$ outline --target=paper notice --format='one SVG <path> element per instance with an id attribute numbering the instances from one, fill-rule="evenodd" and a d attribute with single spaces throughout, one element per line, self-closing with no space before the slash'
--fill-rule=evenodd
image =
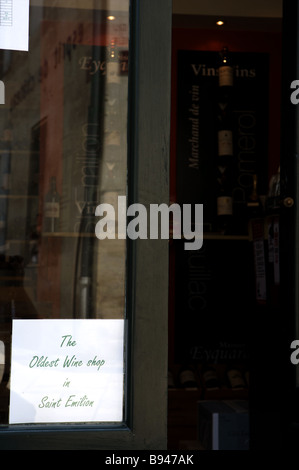
<path id="1" fill-rule="evenodd" d="M 121 422 L 123 414 L 124 359 L 123 355 L 124 320 L 69 320 L 55 320 L 13 320 L 11 377 L 10 392 L 10 411 L 9 420 L 10 424 L 43 423 L 98 422 Z"/>
<path id="2" fill-rule="evenodd" d="M 0 0 L 0 49 L 28 51 L 29 39 L 29 0 Z"/>

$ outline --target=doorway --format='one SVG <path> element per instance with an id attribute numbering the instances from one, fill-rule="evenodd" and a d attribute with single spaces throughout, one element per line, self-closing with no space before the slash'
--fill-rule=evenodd
<path id="1" fill-rule="evenodd" d="M 182 240 L 171 240 L 170 247 L 168 431 L 168 448 L 187 449 L 243 449 L 274 447 L 281 444 L 281 427 L 279 414 L 275 405 L 279 396 L 280 386 L 273 391 L 273 379 L 280 358 L 278 347 L 271 362 L 267 361 L 267 337 L 277 337 L 281 317 L 279 243 L 279 210 L 276 199 L 280 179 L 281 111 L 282 1 L 269 4 L 212 2 L 208 5 L 196 5 L 173 1 L 172 54 L 172 106 L 170 172 L 170 202 L 204 204 L 204 237 L 203 248 L 197 252 L 184 252 Z M 230 55 L 234 72 L 232 112 L 233 158 L 234 167 L 231 187 L 233 202 L 233 211 L 230 228 L 219 228 L 219 213 L 217 216 L 218 164 L 219 106 L 223 110 L 227 103 L 220 99 L 218 71 L 222 51 L 226 46 Z M 212 417 L 216 408 L 218 425 L 227 413 L 234 416 L 234 430 L 220 429 L 217 439 L 212 439 Z M 227 436 L 230 431 L 235 432 L 235 441 L 222 443 L 220 432 Z"/>

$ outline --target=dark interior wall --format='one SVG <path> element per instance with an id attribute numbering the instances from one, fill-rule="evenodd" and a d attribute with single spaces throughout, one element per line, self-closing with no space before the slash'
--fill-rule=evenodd
<path id="1" fill-rule="evenodd" d="M 174 26 L 172 40 L 172 80 L 171 145 L 171 180 L 170 195 L 171 201 L 176 201 L 176 167 L 175 163 L 176 159 L 176 145 L 177 87 L 177 54 L 178 50 L 187 50 L 220 51 L 225 45 L 233 52 L 259 52 L 268 53 L 270 62 L 269 97 L 269 120 L 268 153 L 265 157 L 268 161 L 268 173 L 269 177 L 276 172 L 279 164 L 280 154 L 280 106 L 281 84 L 281 32 L 277 31 L 262 31 L 238 30 L 234 31 L 221 29 L 214 30 L 210 29 L 194 28 L 180 28 Z"/>

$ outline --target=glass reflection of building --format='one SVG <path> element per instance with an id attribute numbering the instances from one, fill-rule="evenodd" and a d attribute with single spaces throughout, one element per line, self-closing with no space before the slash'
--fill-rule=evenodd
<path id="1" fill-rule="evenodd" d="M 71 3 L 59 2 L 59 7 L 52 8 L 57 2 L 35 0 L 31 2 L 29 52 L 0 51 L 1 78 L 5 84 L 6 104 L 0 107 L 0 363 L 5 363 L 5 378 L 1 383 L 0 397 L 9 380 L 11 318 L 124 318 L 125 302 L 125 240 L 98 240 L 95 236 L 95 207 L 104 202 L 117 206 L 117 195 L 126 195 L 128 42 L 128 4 L 117 0 L 93 2 L 76 2 L 76 8 L 70 8 Z M 55 198 L 53 192 L 54 185 L 57 189 Z M 0 420 L 5 422 L 5 411 Z M 114 20 L 106 20 L 113 14 Z M 55 183 L 51 190 L 50 180 Z"/>

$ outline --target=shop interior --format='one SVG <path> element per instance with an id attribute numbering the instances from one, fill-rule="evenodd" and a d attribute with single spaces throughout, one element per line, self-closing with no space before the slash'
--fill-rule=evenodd
<path id="1" fill-rule="evenodd" d="M 263 448 L 266 439 L 261 436 L 259 410 L 264 408 L 267 417 L 267 429 L 276 420 L 271 415 L 272 400 L 267 390 L 271 381 L 271 368 L 262 367 L 264 350 L 263 340 L 274 326 L 279 313 L 280 280 L 279 275 L 279 207 L 276 200 L 279 196 L 280 138 L 281 50 L 282 2 L 183 2 L 173 1 L 171 150 L 170 163 L 171 176 L 170 201 L 182 204 L 203 204 L 203 247 L 197 251 L 185 251 L 183 240 L 171 240 L 170 247 L 168 430 L 168 445 L 170 449 L 234 449 Z M 219 134 L 227 125 L 231 126 L 233 143 L 232 174 L 229 190 L 220 193 L 221 153 L 219 145 Z M 223 48 L 227 48 L 225 60 L 231 61 L 234 72 L 232 91 L 223 96 L 218 72 L 223 62 Z M 217 206 L 219 194 L 232 195 L 233 207 L 229 216 Z M 218 419 L 219 435 L 213 437 L 213 419 Z M 227 123 L 224 109 L 230 109 L 231 121 Z M 227 421 L 227 427 L 221 427 L 222 419 Z M 273 443 L 280 439 L 276 432 Z"/>

